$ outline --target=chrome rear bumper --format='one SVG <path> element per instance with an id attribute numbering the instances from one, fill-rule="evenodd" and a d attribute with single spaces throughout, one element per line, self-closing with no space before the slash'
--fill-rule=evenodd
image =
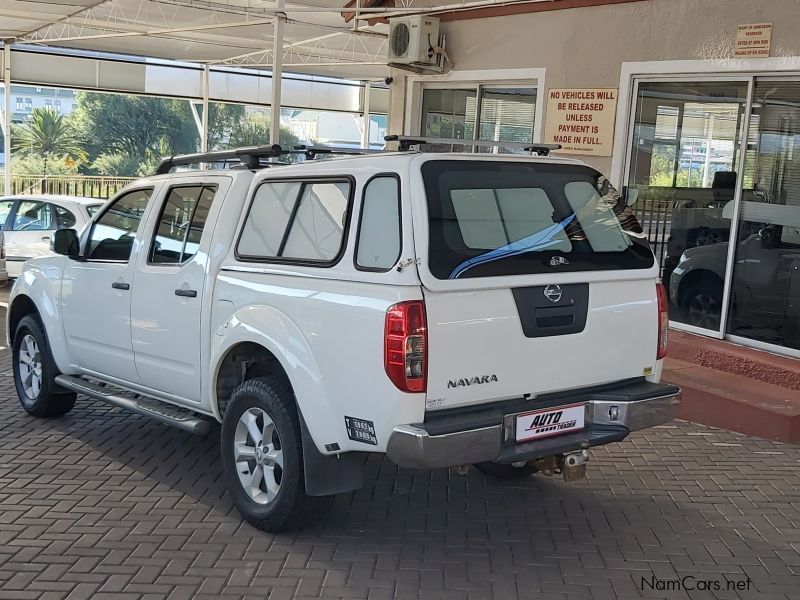
<path id="1" fill-rule="evenodd" d="M 613 398 L 593 398 L 597 393 L 584 400 L 574 397 L 559 403 L 564 405 L 579 402 L 585 403 L 585 427 L 581 431 L 519 444 L 513 438 L 515 413 L 504 415 L 501 421 L 486 426 L 443 432 L 429 433 L 427 424 L 395 426 L 387 446 L 387 456 L 402 468 L 431 469 L 490 461 L 515 462 L 559 454 L 582 448 L 623 440 L 631 432 L 666 423 L 675 418 L 680 401 L 680 390 L 674 386 L 648 383 L 660 393 L 651 397 L 631 399 L 624 399 L 624 389 L 616 389 Z M 530 406 L 529 410 L 535 410 L 540 406 Z M 556 407 L 560 404 L 551 404 L 546 407 Z"/>

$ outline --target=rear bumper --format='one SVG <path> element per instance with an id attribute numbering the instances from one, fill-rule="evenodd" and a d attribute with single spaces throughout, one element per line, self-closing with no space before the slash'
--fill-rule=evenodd
<path id="1" fill-rule="evenodd" d="M 680 400 L 680 389 L 671 385 L 649 383 L 641 378 L 611 385 L 559 394 L 543 396 L 535 400 L 513 400 L 476 408 L 429 413 L 424 424 L 395 426 L 387 447 L 387 456 L 400 467 L 429 469 L 491 461 L 506 463 L 531 460 L 622 440 L 631 432 L 666 423 L 675 418 Z M 515 415 L 526 411 L 578 403 L 585 404 L 585 428 L 577 432 L 521 443 L 513 439 L 515 428 Z"/>

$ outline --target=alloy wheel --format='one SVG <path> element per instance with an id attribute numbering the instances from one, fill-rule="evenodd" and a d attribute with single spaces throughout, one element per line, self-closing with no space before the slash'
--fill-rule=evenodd
<path id="1" fill-rule="evenodd" d="M 32 400 L 36 400 L 41 392 L 43 379 L 42 368 L 42 360 L 39 348 L 35 338 L 30 334 L 26 334 L 22 339 L 18 355 L 18 364 L 20 380 L 24 391 L 27 397 Z"/>
<path id="2" fill-rule="evenodd" d="M 250 407 L 239 417 L 234 437 L 234 460 L 240 482 L 244 490 L 253 501 L 263 505 L 273 502 L 278 495 L 283 475 L 284 459 L 281 441 L 273 421 L 265 411 L 257 407 Z"/>

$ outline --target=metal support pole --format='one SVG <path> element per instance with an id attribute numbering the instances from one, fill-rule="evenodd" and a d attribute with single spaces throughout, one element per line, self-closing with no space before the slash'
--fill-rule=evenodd
<path id="1" fill-rule="evenodd" d="M 281 89 L 282 68 L 283 56 L 283 39 L 284 25 L 286 18 L 284 11 L 284 0 L 276 0 L 276 18 L 273 26 L 274 32 L 273 48 L 272 77 L 271 119 L 270 136 L 270 144 L 280 144 Z"/>
<path id="2" fill-rule="evenodd" d="M 4 107 L 3 114 L 5 135 L 4 136 L 4 154 L 5 158 L 4 173 L 4 194 L 7 195 L 11 194 L 11 41 L 7 39 L 4 43 L 4 59 L 3 63 L 4 69 L 3 77 L 4 83 Z"/>
<path id="3" fill-rule="evenodd" d="M 370 130 L 370 96 L 371 84 L 369 81 L 365 81 L 363 100 L 363 106 L 362 108 L 363 112 L 362 139 L 361 144 L 363 148 L 369 148 L 369 144 L 370 140 L 369 136 Z"/>
<path id="4" fill-rule="evenodd" d="M 209 65 L 205 65 L 204 68 L 202 80 L 202 115 L 201 138 L 201 152 L 205 153 L 208 152 L 208 137 L 209 115 L 209 83 L 210 69 Z"/>

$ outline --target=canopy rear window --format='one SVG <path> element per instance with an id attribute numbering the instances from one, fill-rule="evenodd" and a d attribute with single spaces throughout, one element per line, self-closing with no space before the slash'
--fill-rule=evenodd
<path id="1" fill-rule="evenodd" d="M 621 197 L 601 174 L 587 166 L 539 162 L 461 161 L 436 160 L 425 163 L 422 168 L 429 213 L 429 270 L 437 279 L 451 279 L 576 271 L 634 269 L 645 269 L 653 266 L 654 258 L 639 224 Z"/>

